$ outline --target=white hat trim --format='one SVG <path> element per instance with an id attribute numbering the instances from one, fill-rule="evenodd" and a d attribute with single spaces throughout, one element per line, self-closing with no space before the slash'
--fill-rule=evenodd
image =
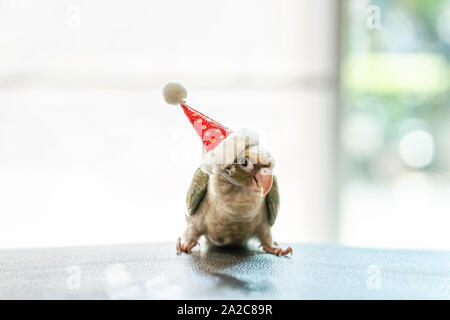
<path id="1" fill-rule="evenodd" d="M 204 154 L 203 159 L 204 161 L 201 167 L 203 171 L 209 174 L 217 174 L 231 164 L 233 164 L 237 157 L 248 147 L 254 146 L 259 144 L 258 135 L 246 129 L 241 129 L 232 133 L 226 138 L 214 149 Z"/>

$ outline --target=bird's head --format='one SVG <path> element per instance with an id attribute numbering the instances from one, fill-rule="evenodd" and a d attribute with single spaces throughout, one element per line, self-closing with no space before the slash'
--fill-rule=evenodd
<path id="1" fill-rule="evenodd" d="M 273 158 L 269 152 L 260 146 L 256 135 L 245 130 L 241 130 L 224 140 L 220 146 L 207 154 L 205 158 L 205 162 L 202 166 L 203 170 L 209 174 L 218 174 L 223 182 L 231 184 L 254 192 L 258 192 L 262 198 L 271 190 L 273 180 L 272 171 L 275 163 Z"/>
<path id="2" fill-rule="evenodd" d="M 241 186 L 245 187 L 252 191 L 260 193 L 261 197 L 266 195 L 271 190 L 273 179 L 272 173 L 273 159 L 269 152 L 258 146 L 251 146 L 253 147 L 248 147 L 235 159 L 234 163 L 228 166 L 223 170 L 222 175 L 225 179 L 230 178 L 229 183 L 236 183 Z"/>

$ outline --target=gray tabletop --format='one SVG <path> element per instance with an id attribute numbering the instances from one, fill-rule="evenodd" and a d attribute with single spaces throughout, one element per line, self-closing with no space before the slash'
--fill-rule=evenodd
<path id="1" fill-rule="evenodd" d="M 291 258 L 269 255 L 257 250 L 240 248 L 218 249 L 202 245 L 202 249 L 195 249 L 191 255 L 176 255 L 174 243 L 152 243 L 108 246 L 0 251 L 0 299 L 7 299 L 450 299 L 450 252 L 428 251 L 367 249 L 306 244 L 293 245 L 294 254 Z"/>

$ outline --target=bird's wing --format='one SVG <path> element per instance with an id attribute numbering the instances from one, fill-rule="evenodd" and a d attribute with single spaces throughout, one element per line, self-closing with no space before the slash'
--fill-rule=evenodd
<path id="1" fill-rule="evenodd" d="M 273 225 L 276 219 L 279 210 L 280 202 L 279 190 L 276 176 L 274 174 L 273 177 L 273 181 L 271 189 L 267 195 L 265 200 L 266 202 L 268 218 L 270 225 Z"/>
<path id="2" fill-rule="evenodd" d="M 195 173 L 190 185 L 187 195 L 186 202 L 189 215 L 193 215 L 198 208 L 206 192 L 209 179 L 209 175 L 198 168 Z"/>

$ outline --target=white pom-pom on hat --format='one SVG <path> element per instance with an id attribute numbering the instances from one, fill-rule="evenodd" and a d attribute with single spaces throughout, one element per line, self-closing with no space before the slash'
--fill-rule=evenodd
<path id="1" fill-rule="evenodd" d="M 185 100 L 187 96 L 187 92 L 186 90 L 181 84 L 177 83 L 169 82 L 171 83 L 166 84 L 164 88 L 163 89 L 163 95 L 165 100 L 168 104 L 177 105 L 181 103 Z"/>

